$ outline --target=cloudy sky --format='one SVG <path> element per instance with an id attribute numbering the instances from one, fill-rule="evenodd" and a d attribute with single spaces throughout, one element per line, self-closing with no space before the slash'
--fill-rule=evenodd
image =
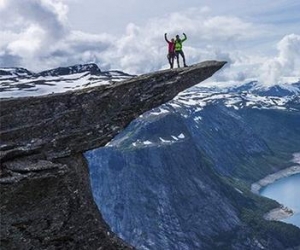
<path id="1" fill-rule="evenodd" d="M 267 84 L 281 81 L 283 77 L 300 77 L 300 0 L 229 0 L 225 1 L 215 0 L 153 0 L 149 1 L 141 0 L 25 0 L 0 0 L 0 67 L 6 67 L 21 66 L 33 71 L 39 71 L 60 66 L 65 66 L 82 63 L 96 62 L 102 70 L 117 69 L 137 74 L 168 68 L 166 57 L 167 49 L 163 36 L 167 31 L 169 38 L 186 33 L 189 39 L 184 43 L 184 51 L 186 55 L 188 65 L 206 60 L 228 60 L 227 68 L 216 77 L 218 81 L 244 81 L 250 78 L 258 79 Z"/>

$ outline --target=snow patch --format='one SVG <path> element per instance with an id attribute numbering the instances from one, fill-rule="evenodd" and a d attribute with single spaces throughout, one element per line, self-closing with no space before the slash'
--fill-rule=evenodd
<path id="1" fill-rule="evenodd" d="M 185 136 L 182 132 L 178 137 L 178 138 L 183 139 L 185 138 Z"/>

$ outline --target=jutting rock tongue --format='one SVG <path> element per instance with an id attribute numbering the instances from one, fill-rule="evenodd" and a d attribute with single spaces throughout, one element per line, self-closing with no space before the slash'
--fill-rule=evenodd
<path id="1" fill-rule="evenodd" d="M 31 151 L 42 153 L 49 159 L 58 158 L 85 151 L 105 145 L 117 134 L 134 119 L 144 112 L 160 105 L 170 100 L 180 92 L 210 77 L 223 66 L 226 62 L 208 61 L 190 67 L 161 71 L 139 76 L 117 83 L 79 90 L 44 96 L 17 98 L 0 100 L 2 159 L 7 159 Z"/>
<path id="2" fill-rule="evenodd" d="M 87 165 L 82 153 L 88 150 L 103 146 L 139 115 L 170 100 L 180 92 L 210 77 L 225 64 L 225 62 L 207 61 L 190 67 L 156 72 L 135 77 L 129 80 L 80 90 L 42 96 L 7 99 L 0 100 L 1 136 L 0 154 L 1 160 L 0 182 L 1 200 L 1 249 L 129 249 L 132 248 L 116 237 L 111 231 L 100 215 L 94 202 L 91 192 Z"/>

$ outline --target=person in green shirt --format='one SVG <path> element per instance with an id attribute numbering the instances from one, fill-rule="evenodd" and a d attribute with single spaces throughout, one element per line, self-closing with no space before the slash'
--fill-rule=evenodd
<path id="1" fill-rule="evenodd" d="M 177 64 L 178 68 L 180 67 L 179 60 L 179 56 L 180 54 L 183 59 L 184 68 L 185 67 L 187 67 L 185 59 L 185 57 L 184 53 L 182 49 L 182 43 L 187 40 L 187 37 L 185 33 L 183 33 L 184 37 L 183 39 L 180 39 L 179 35 L 176 35 L 175 46 L 175 52 L 177 59 Z"/>

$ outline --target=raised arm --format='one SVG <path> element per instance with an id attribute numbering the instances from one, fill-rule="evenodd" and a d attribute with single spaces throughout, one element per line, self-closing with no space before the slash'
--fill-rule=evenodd
<path id="1" fill-rule="evenodd" d="M 183 33 L 184 37 L 182 40 L 183 43 L 186 39 L 187 41 L 187 37 L 185 33 Z"/>
<path id="2" fill-rule="evenodd" d="M 164 36 L 167 43 L 171 43 L 170 42 L 167 38 L 167 34 L 166 32 Z"/>

